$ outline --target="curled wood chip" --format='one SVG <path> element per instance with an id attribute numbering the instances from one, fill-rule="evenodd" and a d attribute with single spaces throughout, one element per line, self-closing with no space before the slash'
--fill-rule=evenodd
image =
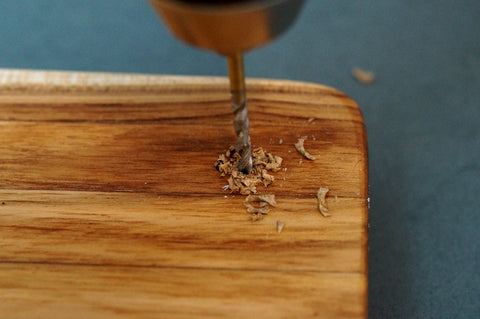
<path id="1" fill-rule="evenodd" d="M 267 203 L 272 206 L 275 207 L 277 204 L 275 200 L 275 195 L 273 194 L 266 194 L 264 195 L 250 195 L 246 197 L 245 202 L 251 202 L 249 203 L 255 202 L 263 202 Z"/>
<path id="2" fill-rule="evenodd" d="M 262 170 L 262 174 L 261 174 L 263 181 L 265 187 L 274 182 L 274 176 L 267 173 L 267 170 Z"/>
<path id="3" fill-rule="evenodd" d="M 249 203 L 244 203 L 244 204 L 247 208 L 247 212 L 253 214 L 268 214 L 268 213 L 270 210 L 271 209 L 267 206 L 269 205 L 262 206 L 264 205 L 256 207 Z"/>
<path id="4" fill-rule="evenodd" d="M 307 138 L 307 136 L 302 136 L 304 137 L 299 138 L 296 144 L 295 143 L 295 148 L 296 148 L 298 152 L 306 158 L 310 160 L 316 160 L 316 157 L 312 155 L 304 149 L 304 142 Z"/>
<path id="5" fill-rule="evenodd" d="M 286 224 L 282 221 L 278 220 L 276 222 L 276 229 L 279 234 L 283 229 L 285 225 Z"/>
<path id="6" fill-rule="evenodd" d="M 360 69 L 361 68 L 353 68 L 352 70 L 352 74 L 355 79 L 359 82 L 363 84 L 370 84 L 374 82 L 375 80 L 375 75 L 373 72 Z"/>
<path id="7" fill-rule="evenodd" d="M 320 187 L 317 193 L 318 204 L 318 208 L 321 214 L 325 217 L 331 216 L 332 215 L 328 213 L 328 209 L 326 203 L 326 195 L 329 191 L 329 188 L 327 187 Z"/>
<path id="8" fill-rule="evenodd" d="M 252 214 L 252 221 L 257 221 L 263 219 L 264 215 L 268 214 L 270 210 L 270 206 L 276 206 L 275 195 L 271 194 L 266 195 L 248 195 L 245 199 L 244 204 L 247 208 L 248 213 Z"/>
<path id="9" fill-rule="evenodd" d="M 238 170 L 237 165 L 241 157 L 235 150 L 235 146 L 231 146 L 226 152 L 225 154 L 220 154 L 215 164 L 216 169 L 219 171 L 221 176 L 227 176 L 228 186 L 231 193 L 239 193 L 243 195 L 253 194 L 257 193 L 257 185 L 262 184 L 266 187 L 274 182 L 274 176 L 268 173 L 271 172 L 277 172 L 281 170 L 281 165 L 283 160 L 281 157 L 272 155 L 261 148 L 257 148 L 252 151 L 252 159 L 253 165 L 252 172 L 247 175 L 244 174 Z"/>
<path id="10" fill-rule="evenodd" d="M 247 212 L 251 214 L 251 220 L 253 221 L 257 221 L 263 219 L 264 215 L 268 214 L 270 210 L 268 206 L 262 207 L 254 207 L 253 205 L 249 203 L 245 203 L 245 205 L 247 208 Z"/>

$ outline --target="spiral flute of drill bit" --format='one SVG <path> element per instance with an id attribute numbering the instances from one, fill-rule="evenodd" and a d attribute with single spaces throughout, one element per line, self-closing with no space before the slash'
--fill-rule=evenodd
<path id="1" fill-rule="evenodd" d="M 243 66 L 243 59 L 241 54 L 235 54 L 228 57 L 229 74 L 230 78 L 232 110 L 235 116 L 233 121 L 235 133 L 237 134 L 238 138 L 236 144 L 236 151 L 240 154 L 241 158 L 238 164 L 238 169 L 245 174 L 249 174 L 252 170 L 251 143 L 249 135 L 249 125 L 247 103 L 246 97 L 245 80 Z"/>
<path id="2" fill-rule="evenodd" d="M 238 105 L 234 103 L 232 98 L 232 110 L 235 116 L 233 123 L 234 123 L 234 129 L 238 137 L 236 144 L 236 151 L 242 156 L 238 164 L 238 169 L 242 172 L 248 174 L 250 173 L 252 168 L 251 149 L 251 143 L 249 135 L 249 124 L 247 107 L 246 100 L 245 100 Z M 232 92 L 232 96 L 238 94 L 242 95 L 242 93 Z M 245 96 L 243 93 L 243 99 Z"/>

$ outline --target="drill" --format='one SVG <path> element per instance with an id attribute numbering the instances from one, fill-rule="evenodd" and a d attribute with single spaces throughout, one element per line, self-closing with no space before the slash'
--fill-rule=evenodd
<path id="1" fill-rule="evenodd" d="M 248 175 L 252 170 L 251 143 L 249 135 L 249 126 L 243 58 L 243 53 L 269 42 L 287 30 L 294 22 L 305 0 L 163 0 L 150 0 L 151 4 L 164 21 L 174 36 L 190 45 L 216 52 L 226 57 L 228 62 L 232 111 L 234 115 L 234 130 L 238 137 L 235 147 L 241 158 L 238 164 L 238 170 Z"/>

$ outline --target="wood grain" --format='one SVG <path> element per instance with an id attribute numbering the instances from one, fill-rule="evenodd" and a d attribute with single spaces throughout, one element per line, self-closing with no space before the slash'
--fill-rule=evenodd
<path id="1" fill-rule="evenodd" d="M 278 204 L 264 220 L 252 224 L 242 202 L 244 197 L 221 190 L 226 182 L 213 167 L 217 156 L 236 140 L 232 125 L 227 80 L 222 78 L 0 70 L 0 315 L 12 318 L 61 318 L 67 313 L 69 318 L 189 318 L 193 317 L 272 318 L 366 318 L 367 282 L 367 154 L 364 122 L 356 103 L 339 91 L 321 85 L 287 81 L 247 80 L 252 143 L 282 157 L 287 171 L 275 173 L 276 183 L 260 192 L 276 194 Z M 327 201 L 332 217 L 323 218 L 317 210 L 316 192 L 320 186 L 329 186 Z M 304 147 L 319 159 L 313 162 L 303 159 L 293 146 L 300 136 L 309 136 Z M 286 223 L 283 231 L 277 234 L 275 226 L 277 219 Z"/>

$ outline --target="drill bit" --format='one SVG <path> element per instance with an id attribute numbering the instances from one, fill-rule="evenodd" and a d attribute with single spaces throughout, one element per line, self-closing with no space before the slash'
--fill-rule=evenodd
<path id="1" fill-rule="evenodd" d="M 246 94 L 245 80 L 243 62 L 243 57 L 241 53 L 238 53 L 227 56 L 228 62 L 231 96 L 232 111 L 234 115 L 233 123 L 235 132 L 238 137 L 235 148 L 241 157 L 238 166 L 239 171 L 245 174 L 250 174 L 252 169 L 251 144 L 249 133 L 249 124 Z"/>

